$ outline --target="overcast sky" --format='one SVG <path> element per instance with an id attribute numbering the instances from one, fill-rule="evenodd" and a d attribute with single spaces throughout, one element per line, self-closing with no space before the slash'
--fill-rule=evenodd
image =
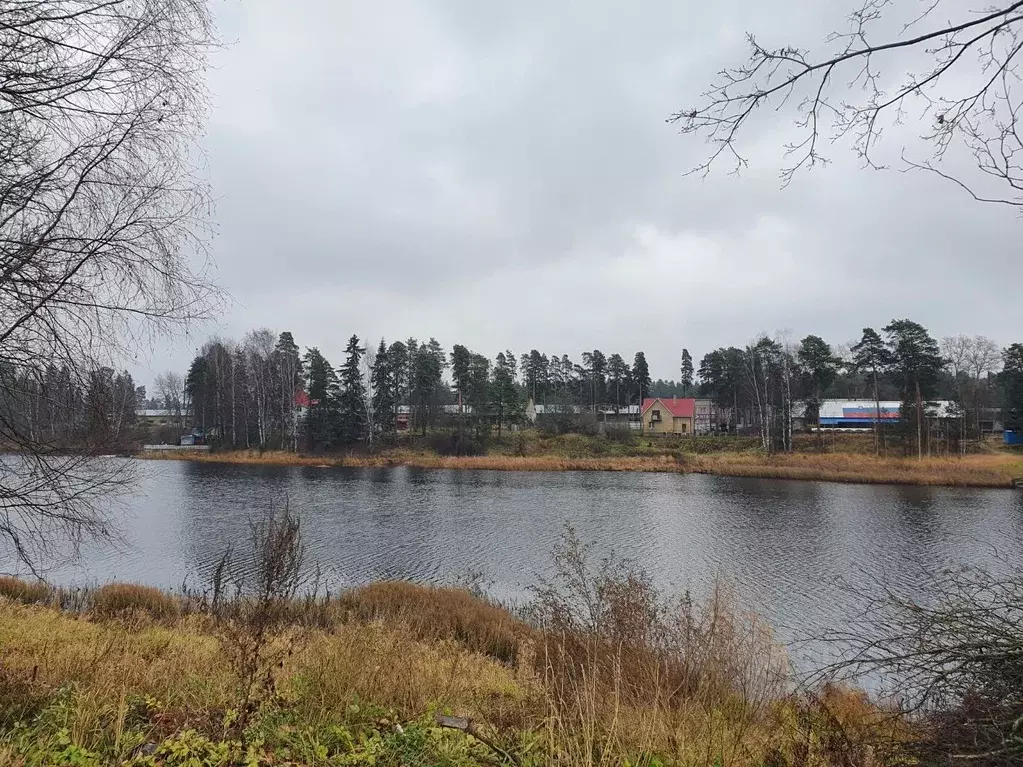
<path id="1" fill-rule="evenodd" d="M 799 176 L 785 190 L 779 187 L 780 149 L 791 129 L 791 115 L 768 114 L 744 140 L 752 166 L 738 179 L 722 169 L 703 180 L 684 175 L 707 152 L 700 140 L 681 136 L 664 119 L 680 106 L 693 104 L 721 66 L 745 59 L 747 30 L 766 43 L 817 47 L 845 10 L 788 1 L 488 3 L 472 0 L 355 2 L 346 0 L 222 0 L 215 4 L 227 46 L 208 75 L 214 103 L 205 144 L 217 209 L 213 252 L 222 284 L 234 298 L 229 312 L 152 361 L 152 369 L 183 368 L 208 333 L 240 338 L 251 327 L 291 330 L 301 347 L 318 346 L 335 365 L 350 334 L 370 340 L 435 336 L 446 349 L 458 342 L 491 356 L 502 349 L 578 355 L 588 348 L 631 355 L 645 349 L 654 377 L 676 377 L 683 345 L 697 358 L 718 345 L 741 345 L 762 331 L 790 330 L 796 339 L 812 332 L 840 344 L 897 316 L 917 319 L 937 335 L 984 333 L 1003 345 L 1023 338 L 1023 301 L 1018 300 L 1020 221 L 1010 209 L 973 203 L 963 193 L 925 174 L 862 171 L 854 155 L 840 147 L 829 151 L 833 164 Z"/>

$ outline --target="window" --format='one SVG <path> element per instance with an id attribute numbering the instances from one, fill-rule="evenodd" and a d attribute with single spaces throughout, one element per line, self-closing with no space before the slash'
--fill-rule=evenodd
<path id="1" fill-rule="evenodd" d="M 651 421 L 653 422 L 657 422 L 661 421 L 661 414 L 659 410 L 652 410 Z"/>
<path id="2" fill-rule="evenodd" d="M 684 423 L 680 423 L 680 433 L 684 434 L 687 433 L 687 428 L 688 424 Z"/>

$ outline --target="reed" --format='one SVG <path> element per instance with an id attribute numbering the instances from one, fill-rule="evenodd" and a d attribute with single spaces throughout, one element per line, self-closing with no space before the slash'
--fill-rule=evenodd
<path id="1" fill-rule="evenodd" d="M 135 614 L 144 614 L 158 620 L 165 620 L 175 618 L 182 608 L 179 599 L 174 596 L 154 587 L 125 583 L 111 583 L 89 591 L 87 596 L 90 612 L 100 618 L 126 617 Z"/>
<path id="2" fill-rule="evenodd" d="M 323 467 L 342 466 L 370 468 L 400 466 L 446 470 L 655 472 L 698 473 L 729 476 L 874 484 L 895 484 L 995 488 L 1013 488 L 1023 479 L 1023 458 L 1007 453 L 995 452 L 973 455 L 917 459 L 880 457 L 856 453 L 798 453 L 769 455 L 754 451 L 701 454 L 679 452 L 650 455 L 596 457 L 569 457 L 557 454 L 520 455 L 442 456 L 427 452 L 399 449 L 372 455 L 331 456 L 306 456 L 283 452 L 232 451 L 201 453 L 158 452 L 141 454 L 142 459 L 183 460 L 217 463 Z"/>
<path id="3" fill-rule="evenodd" d="M 0 576 L 0 597 L 24 604 L 40 604 L 50 601 L 52 594 L 52 590 L 44 581 L 27 581 L 11 576 Z"/>

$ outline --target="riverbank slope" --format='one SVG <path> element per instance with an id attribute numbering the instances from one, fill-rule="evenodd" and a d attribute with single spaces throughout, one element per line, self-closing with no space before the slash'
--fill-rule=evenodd
<path id="1" fill-rule="evenodd" d="M 762 628 L 715 600 L 686 617 L 686 646 L 669 650 L 632 634 L 581 633 L 573 629 L 546 634 L 507 610 L 462 591 L 383 582 L 327 599 L 277 603 L 270 623 L 243 608 L 211 610 L 209 604 L 134 585 L 110 585 L 91 592 L 55 593 L 40 585 L 0 578 L 0 764 L 151 765 L 421 765 L 662 764 L 760 766 L 856 764 L 870 740 L 892 725 L 860 694 L 830 688 L 808 696 L 792 694 L 785 661 Z"/>
<path id="2" fill-rule="evenodd" d="M 993 450 L 972 455 L 923 458 L 882 457 L 860 452 L 800 452 L 769 455 L 749 449 L 697 452 L 648 444 L 625 446 L 603 439 L 566 435 L 569 439 L 526 443 L 526 450 L 506 449 L 476 456 L 446 456 L 422 447 L 397 447 L 372 454 L 330 455 L 307 455 L 276 451 L 214 451 L 203 453 L 188 451 L 142 452 L 140 458 L 158 460 L 186 460 L 218 463 L 324 467 L 329 466 L 370 467 L 408 466 L 417 468 L 524 471 L 623 471 L 697 473 L 726 476 L 860 483 L 989 488 L 1011 488 L 1023 481 L 1023 455 Z"/>

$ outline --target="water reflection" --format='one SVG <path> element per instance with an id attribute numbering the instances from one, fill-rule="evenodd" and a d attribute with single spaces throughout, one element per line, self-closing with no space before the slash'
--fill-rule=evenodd
<path id="1" fill-rule="evenodd" d="M 841 581 L 861 582 L 882 573 L 911 587 L 922 567 L 962 562 L 990 565 L 995 548 L 1019 564 L 1023 539 L 1023 493 L 908 487 L 865 486 L 666 474 L 614 473 L 532 473 L 412 469 L 291 468 L 163 462 L 144 465 L 140 491 L 121 521 L 129 546 L 122 551 L 91 547 L 80 565 L 57 570 L 64 581 L 126 579 L 168 586 L 202 580 L 229 545 L 239 552 L 247 548 L 252 516 L 287 502 L 302 521 L 308 557 L 338 586 L 383 578 L 409 578 L 427 582 L 449 582 L 470 571 L 484 571 L 499 598 L 520 598 L 548 566 L 551 548 L 567 522 L 585 539 L 596 541 L 599 554 L 612 550 L 641 562 L 664 588 L 701 590 L 719 575 L 732 580 L 743 599 L 790 635 L 817 622 L 836 626 L 854 608 Z"/>

